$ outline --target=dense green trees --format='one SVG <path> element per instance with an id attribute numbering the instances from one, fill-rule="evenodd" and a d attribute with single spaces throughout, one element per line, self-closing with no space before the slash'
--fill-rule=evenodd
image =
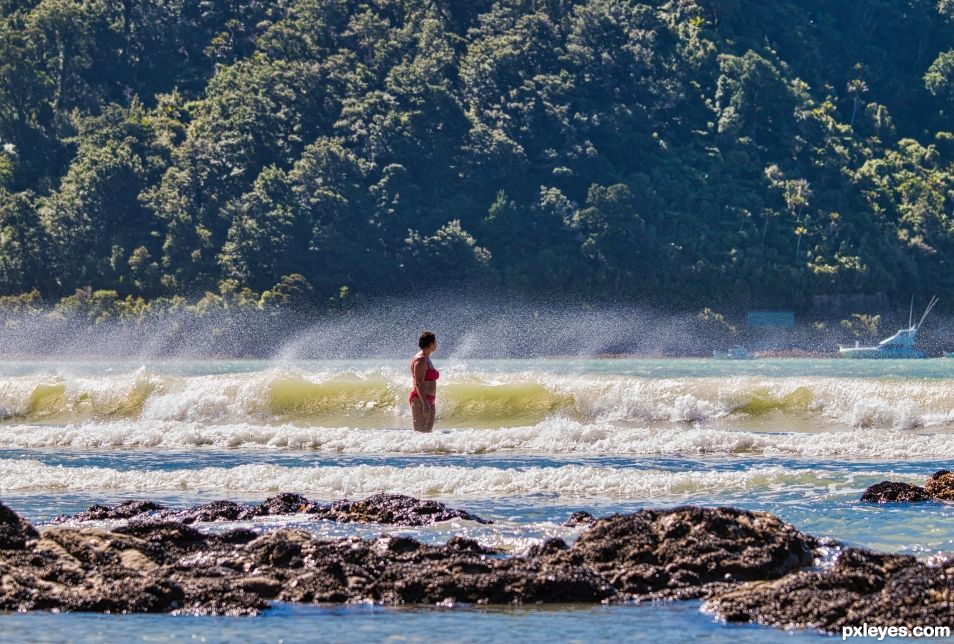
<path id="1" fill-rule="evenodd" d="M 0 191 L 0 289 L 6 293 L 19 293 L 41 288 L 48 291 L 53 285 L 47 264 L 49 244 L 45 231 L 39 220 L 32 195 L 27 192 L 11 194 Z"/>
<path id="2" fill-rule="evenodd" d="M 232 301 L 264 306 L 337 305 L 348 292 L 372 296 L 433 288 L 434 283 L 487 287 L 508 292 L 702 304 L 808 307 L 814 295 L 879 294 L 905 302 L 912 292 L 954 295 L 954 124 L 954 4 L 949 0 L 872 0 L 859 4 L 812 0 L 645 0 L 475 0 L 467 3 L 429 0 L 0 0 L 0 295 L 33 291 L 99 312 L 107 301 L 135 313 L 143 300 L 206 293 L 204 307 Z"/>
<path id="3" fill-rule="evenodd" d="M 950 50 L 940 54 L 936 60 L 932 63 L 924 77 L 926 87 L 932 95 L 945 99 L 950 104 L 954 104 L 954 50 Z"/>

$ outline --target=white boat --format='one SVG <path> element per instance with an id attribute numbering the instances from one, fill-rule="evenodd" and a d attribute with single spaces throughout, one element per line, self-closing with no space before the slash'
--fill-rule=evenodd
<path id="1" fill-rule="evenodd" d="M 725 351 L 714 350 L 712 354 L 714 359 L 733 360 L 741 360 L 750 359 L 754 356 L 740 345 L 736 345 Z"/>
<path id="2" fill-rule="evenodd" d="M 939 299 L 933 296 L 917 324 L 913 324 L 913 299 L 909 317 L 909 324 L 908 328 L 898 330 L 894 335 L 880 342 L 875 346 L 861 346 L 857 343 L 852 347 L 839 346 L 839 355 L 844 358 L 861 359 L 921 359 L 927 357 L 924 353 L 915 349 L 917 333 L 927 316 L 936 305 Z"/>

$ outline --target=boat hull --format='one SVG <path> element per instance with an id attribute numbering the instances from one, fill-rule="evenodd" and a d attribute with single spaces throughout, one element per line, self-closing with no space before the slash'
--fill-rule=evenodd
<path id="1" fill-rule="evenodd" d="M 839 347 L 839 357 L 851 359 L 925 359 L 927 355 L 920 351 L 914 350 L 888 350 L 878 347 Z"/>

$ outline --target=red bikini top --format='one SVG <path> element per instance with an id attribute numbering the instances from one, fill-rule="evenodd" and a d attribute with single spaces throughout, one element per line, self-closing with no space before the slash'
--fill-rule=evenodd
<path id="1" fill-rule="evenodd" d="M 422 359 L 426 361 L 427 369 L 424 377 L 424 381 L 434 381 L 438 380 L 439 376 L 439 371 L 434 368 L 432 363 L 429 358 L 422 356 L 421 360 Z"/>

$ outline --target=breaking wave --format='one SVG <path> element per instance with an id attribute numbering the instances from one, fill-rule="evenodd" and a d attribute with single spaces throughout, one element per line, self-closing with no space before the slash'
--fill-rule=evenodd
<path id="1" fill-rule="evenodd" d="M 753 467 L 745 471 L 708 471 L 682 472 L 573 465 L 554 467 L 503 468 L 491 467 L 359 465 L 355 466 L 292 467 L 270 464 L 248 464 L 229 468 L 217 467 L 169 470 L 122 470 L 103 467 L 68 467 L 47 465 L 37 460 L 0 460 L 0 493 L 109 491 L 118 490 L 131 494 L 168 491 L 183 492 L 233 492 L 269 494 L 289 490 L 326 498 L 352 497 L 380 492 L 397 492 L 422 497 L 469 497 L 547 495 L 569 498 L 647 499 L 680 501 L 698 494 L 745 492 L 756 490 L 798 489 L 855 491 L 865 486 L 867 479 L 884 474 L 846 473 L 790 469 L 778 466 Z"/>
<path id="2" fill-rule="evenodd" d="M 810 421 L 814 430 L 830 427 L 908 430 L 920 427 L 954 427 L 954 390 L 946 380 L 871 378 L 839 378 L 815 376 L 766 377 L 762 376 L 657 378 L 614 375 L 562 374 L 534 371 L 500 373 L 450 368 L 440 382 L 438 409 L 440 426 L 456 428 L 505 428 L 532 426 L 558 418 L 590 425 L 701 426 L 783 430 Z M 203 375 L 175 375 L 142 369 L 128 373 L 82 376 L 67 374 L 0 376 L 0 419 L 9 425 L 99 425 L 122 421 L 181 423 L 240 426 L 244 424 L 376 428 L 408 425 L 407 378 L 403 372 L 387 368 L 358 371 L 320 372 L 276 368 L 265 371 Z"/>
<path id="3" fill-rule="evenodd" d="M 670 427 L 622 427 L 609 424 L 584 424 L 573 420 L 553 419 L 536 425 L 494 429 L 442 429 L 425 435 L 406 430 L 247 424 L 211 424 L 151 421 L 69 425 L 64 427 L 45 425 L 13 425 L 0 427 L 0 449 L 63 448 L 86 450 L 141 449 L 184 450 L 199 447 L 226 449 L 302 450 L 334 454 L 430 454 L 465 455 L 507 453 L 551 455 L 706 456 L 743 455 L 826 459 L 891 460 L 954 458 L 954 442 L 950 434 L 915 434 L 901 430 L 853 429 L 817 433 L 742 431 L 702 426 Z"/>

